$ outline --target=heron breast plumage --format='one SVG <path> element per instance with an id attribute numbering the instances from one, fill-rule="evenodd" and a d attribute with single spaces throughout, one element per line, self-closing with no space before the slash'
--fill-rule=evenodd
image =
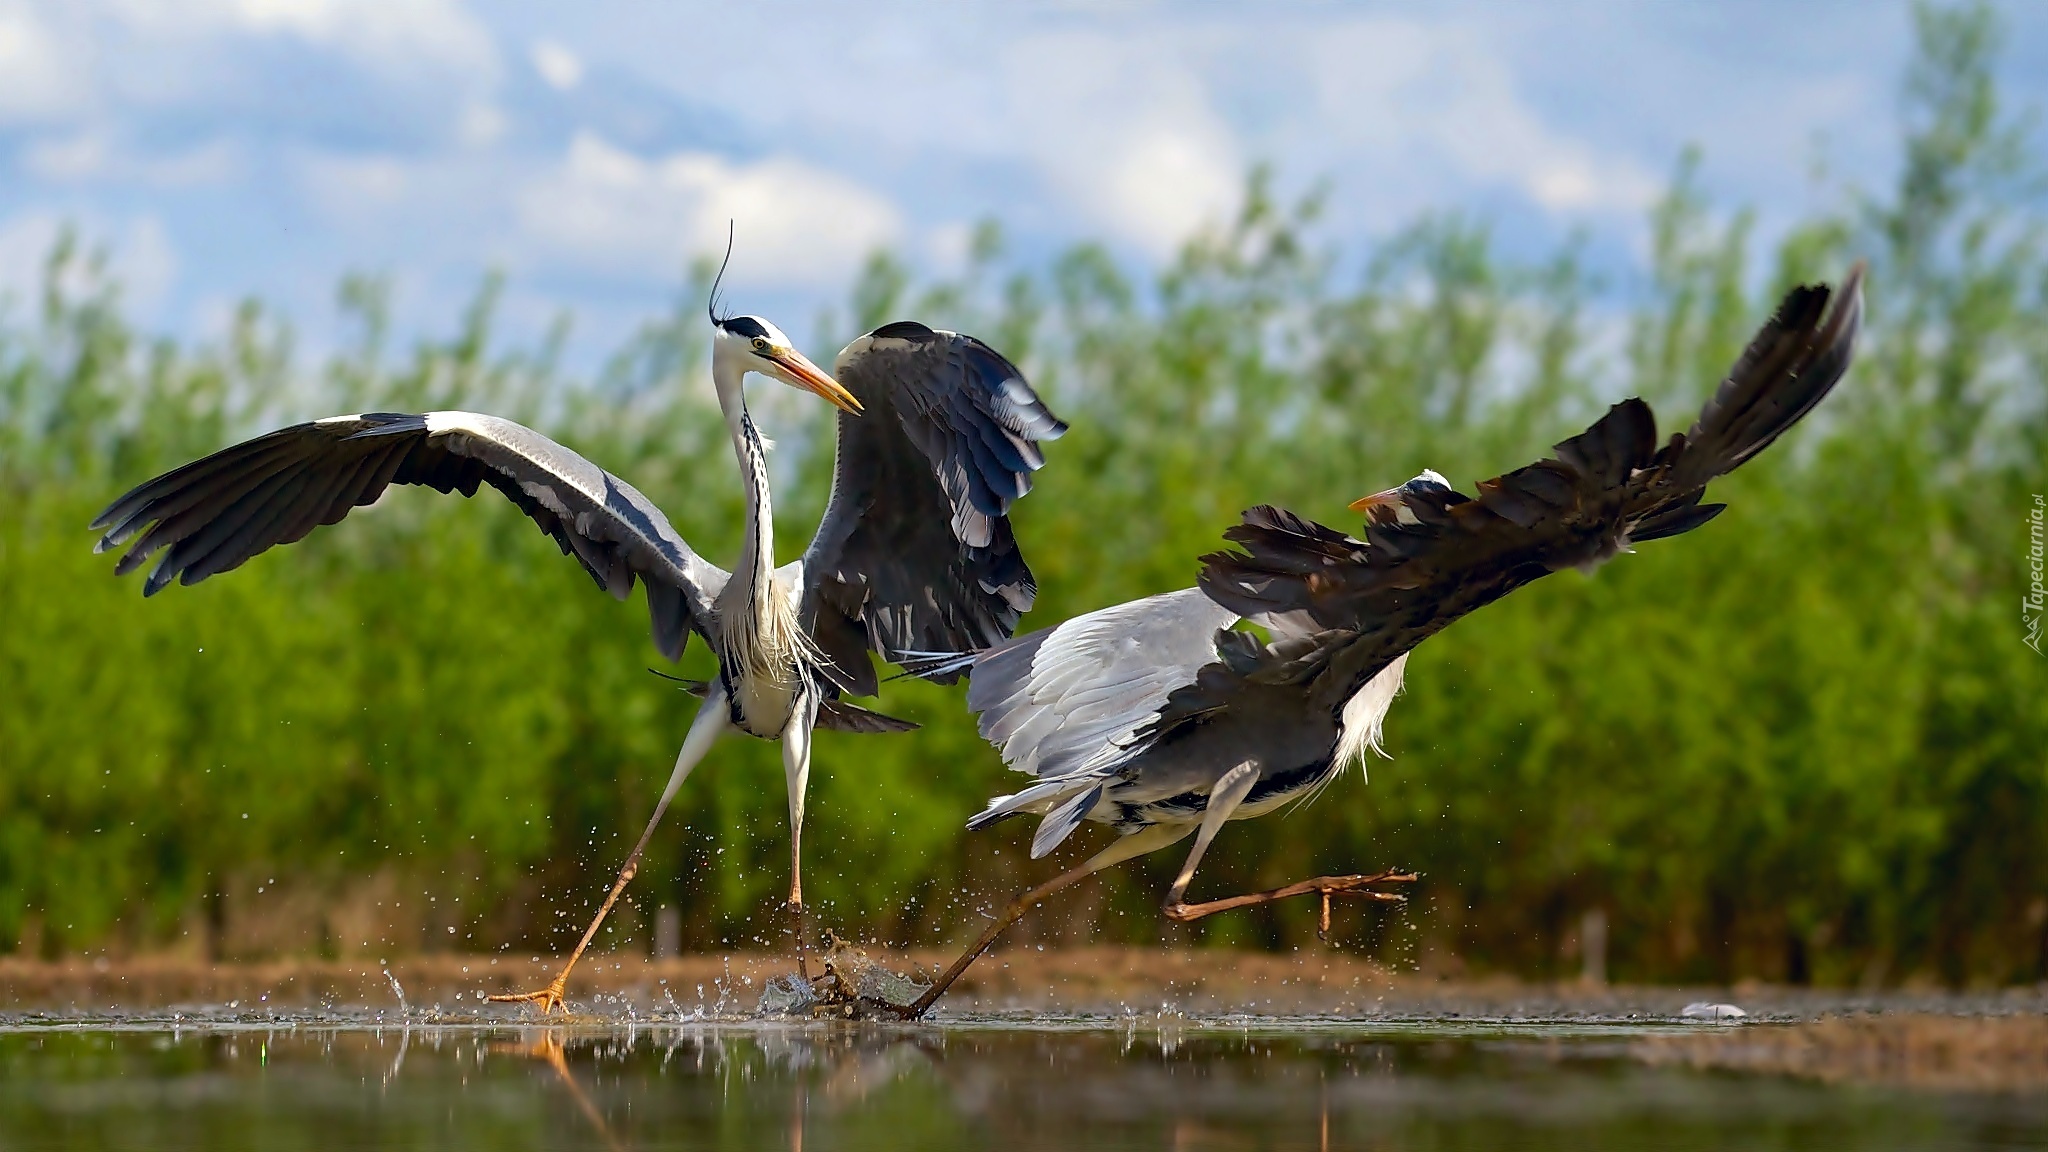
<path id="1" fill-rule="evenodd" d="M 771 571 L 761 587 L 748 589 L 735 580 L 719 603 L 720 671 L 733 724 L 749 734 L 768 739 L 781 739 L 808 685 L 816 679 L 812 667 L 820 657 L 797 617 L 802 575 L 800 562 Z M 728 615 L 726 598 L 734 599 Z"/>

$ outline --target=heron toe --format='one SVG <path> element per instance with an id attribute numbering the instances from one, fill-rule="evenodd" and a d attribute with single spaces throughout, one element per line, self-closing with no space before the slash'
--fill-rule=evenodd
<path id="1" fill-rule="evenodd" d="M 489 1002 L 538 1003 L 543 1016 L 549 1016 L 555 1008 L 561 1008 L 566 1017 L 568 1013 L 564 995 L 566 986 L 564 980 L 558 979 L 547 987 L 538 991 L 515 994 L 494 994 L 487 997 Z"/>

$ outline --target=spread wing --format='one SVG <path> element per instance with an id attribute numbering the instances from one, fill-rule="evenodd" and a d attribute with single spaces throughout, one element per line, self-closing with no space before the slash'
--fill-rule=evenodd
<path id="1" fill-rule="evenodd" d="M 979 734 L 996 746 L 1011 769 L 1041 778 L 1065 777 L 1141 728 L 1173 690 L 1193 681 L 1199 668 L 1217 659 L 1217 632 L 1237 623 L 1238 615 L 1217 605 L 1196 588 L 1143 598 L 1078 616 L 1057 626 L 1021 637 L 986 653 L 974 663 L 968 697 L 968 708 L 980 715 Z"/>
<path id="2" fill-rule="evenodd" d="M 117 575 L 141 568 L 158 549 L 165 553 L 144 581 L 143 594 L 151 596 L 175 580 L 188 585 L 233 568 L 277 544 L 296 542 L 319 525 L 337 523 L 354 508 L 372 503 L 392 484 L 417 484 L 470 497 L 484 483 L 499 490 L 581 563 L 601 588 L 623 600 L 638 578 L 647 588 L 655 644 L 671 660 L 680 657 L 691 630 L 701 631 L 727 574 L 694 553 L 656 506 L 637 490 L 562 445 L 512 421 L 470 412 L 436 412 L 420 415 L 373 413 L 335 417 L 288 427 L 228 448 L 139 485 L 112 503 L 91 525 L 104 531 L 98 551 L 136 541 L 115 566 Z"/>
<path id="3" fill-rule="evenodd" d="M 1044 462 L 1038 444 L 1062 435 L 1067 427 L 1047 409 L 1017 369 L 993 349 L 971 337 L 900 321 L 851 342 L 836 360 L 834 376 L 863 404 L 864 412 L 839 416 L 835 480 L 825 516 L 804 558 L 805 609 L 815 640 L 835 666 L 828 673 L 845 691 L 867 696 L 877 689 L 868 650 L 899 662 L 906 654 L 975 651 L 1007 639 L 1035 597 L 1036 583 L 1017 546 L 1007 514 Z"/>
<path id="4" fill-rule="evenodd" d="M 1016 639 L 978 656 L 973 665 L 967 706 L 980 715 L 979 733 L 998 748 L 1008 766 L 1038 780 L 1014 796 L 997 797 L 967 825 L 976 829 L 1020 812 L 1045 812 L 1058 806 L 1068 819 L 1042 824 L 1040 835 L 1048 851 L 1093 807 L 1093 801 L 1068 803 L 1114 779 L 1125 747 L 1154 720 L 1173 692 L 1195 682 L 1198 671 L 1218 658 L 1219 634 L 1238 621 L 1237 614 L 1214 603 L 1198 589 L 1186 589 L 1108 607 Z"/>
<path id="5" fill-rule="evenodd" d="M 1658 446 L 1653 413 L 1639 398 L 1619 403 L 1586 431 L 1556 446 L 1554 456 L 1479 484 L 1477 498 L 1460 495 L 1433 472 L 1361 502 L 1366 518 L 1362 540 L 1272 507 L 1253 508 L 1225 536 L 1240 548 L 1205 556 L 1200 585 L 1217 603 L 1273 627 L 1276 642 L 1257 658 L 1213 664 L 1168 704 L 1152 734 L 1226 705 L 1235 684 L 1250 676 L 1293 675 L 1309 682 L 1320 700 L 1338 708 L 1362 685 L 1405 652 L 1462 616 L 1562 567 L 1590 569 L 1634 544 L 1679 534 L 1704 524 L 1724 507 L 1700 503 L 1706 485 L 1754 456 L 1812 409 L 1838 382 L 1850 362 L 1861 315 L 1860 266 L 1835 293 L 1824 286 L 1795 288 L 1752 341 L 1689 431 Z"/>

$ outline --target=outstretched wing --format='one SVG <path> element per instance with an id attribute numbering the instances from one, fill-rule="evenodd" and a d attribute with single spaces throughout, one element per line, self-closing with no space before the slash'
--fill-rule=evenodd
<path id="1" fill-rule="evenodd" d="M 1239 618 L 1194 588 L 1102 608 L 996 647 L 974 660 L 968 695 L 968 708 L 980 714 L 979 732 L 998 748 L 1008 766 L 1038 779 L 1016 795 L 997 797 L 967 825 L 976 829 L 1015 814 L 1059 809 L 1066 819 L 1043 823 L 1040 836 L 1047 851 L 1068 833 L 1094 804 L 1074 800 L 1112 780 L 1133 737 L 1150 724 L 1175 691 L 1193 683 L 1199 670 L 1218 658 L 1218 636 Z"/>
<path id="2" fill-rule="evenodd" d="M 691 629 L 701 630 L 727 573 L 696 555 L 655 505 L 633 487 L 570 450 L 522 425 L 489 415 L 450 411 L 418 415 L 375 413 L 341 416 L 288 427 L 231 447 L 139 485 L 112 503 L 91 525 L 104 531 L 99 552 L 136 540 L 115 567 L 118 575 L 136 570 L 161 548 L 165 553 L 144 581 L 143 594 L 151 596 L 175 580 L 188 585 L 238 566 L 274 545 L 298 541 L 319 525 L 337 523 L 354 508 L 375 502 L 390 484 L 417 484 L 470 497 L 485 482 L 504 494 L 582 564 L 601 588 L 623 600 L 637 578 L 646 584 L 656 646 L 671 659 L 680 657 Z"/>
<path id="3" fill-rule="evenodd" d="M 1011 769 L 1044 779 L 1067 776 L 1139 728 L 1175 689 L 1193 680 L 1198 669 L 1217 658 L 1216 634 L 1237 622 L 1237 614 L 1215 604 L 1198 589 L 1185 589 L 1101 609 L 1003 644 L 980 657 L 973 666 L 967 704 L 980 718 L 979 733 L 996 746 Z"/>
<path id="4" fill-rule="evenodd" d="M 1043 461 L 1038 444 L 1062 435 L 1067 427 L 1046 408 L 1018 370 L 997 352 L 971 337 L 899 321 L 853 341 L 837 358 L 834 377 L 860 400 L 864 412 L 839 416 L 836 471 L 829 506 L 804 559 L 805 611 L 815 639 L 834 666 L 828 673 L 847 692 L 868 696 L 877 689 L 869 649 L 893 661 L 914 653 L 975 651 L 1006 639 L 1035 598 L 1035 581 L 1019 550 L 1007 516 L 1011 503 L 1026 493 Z"/>
<path id="5" fill-rule="evenodd" d="M 1860 265 L 1836 293 L 1821 285 L 1794 289 L 1744 352 L 1690 431 L 1658 446 L 1653 414 L 1640 398 L 1621 402 L 1584 432 L 1556 446 L 1555 456 L 1479 484 L 1476 499 L 1457 493 L 1432 472 L 1358 503 L 1367 516 L 1362 540 L 1272 507 L 1253 508 L 1225 536 L 1242 549 L 1205 556 L 1200 586 L 1219 603 L 1296 638 L 1317 636 L 1319 690 L 1338 704 L 1396 657 L 1469 612 L 1561 567 L 1591 569 L 1637 542 L 1677 535 L 1705 523 L 1723 508 L 1700 503 L 1706 484 L 1754 456 L 1813 408 L 1839 380 L 1850 362 L 1861 313 Z M 1186 709 L 1203 703 L 1190 691 Z"/>

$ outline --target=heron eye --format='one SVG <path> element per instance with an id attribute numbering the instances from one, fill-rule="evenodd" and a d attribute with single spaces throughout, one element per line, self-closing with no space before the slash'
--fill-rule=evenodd
<path id="1" fill-rule="evenodd" d="M 758 352 L 767 352 L 769 349 L 769 342 L 764 338 L 757 338 L 752 341 L 753 348 Z"/>

